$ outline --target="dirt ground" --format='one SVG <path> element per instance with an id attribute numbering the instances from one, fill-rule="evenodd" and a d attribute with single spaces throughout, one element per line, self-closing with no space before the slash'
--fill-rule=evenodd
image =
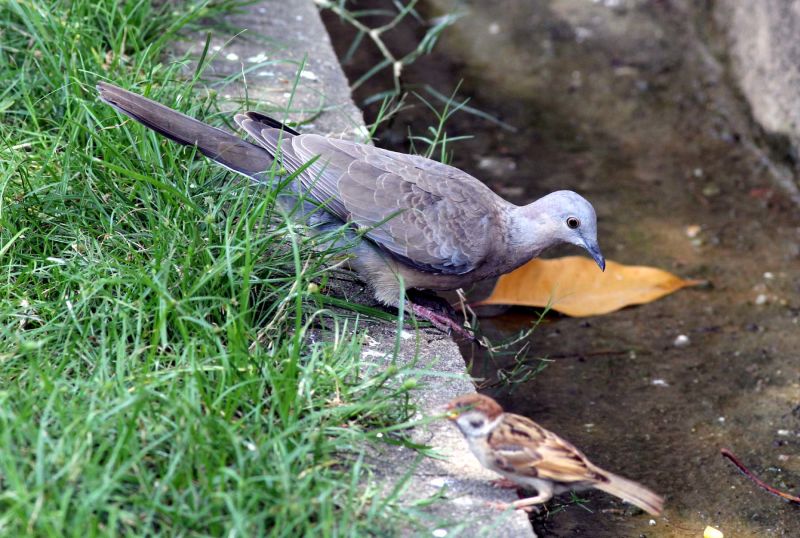
<path id="1" fill-rule="evenodd" d="M 530 417 L 575 443 L 598 465 L 643 483 L 666 496 L 666 513 L 653 519 L 601 493 L 582 493 L 583 504 L 563 495 L 532 521 L 539 536 L 633 537 L 701 536 L 706 525 L 718 527 L 727 537 L 800 536 L 798 508 L 757 488 L 719 455 L 721 446 L 730 449 L 767 482 L 796 494 L 800 481 L 800 270 L 800 210 L 779 185 L 791 178 L 779 141 L 769 140 L 752 124 L 728 74 L 723 50 L 707 12 L 671 1 L 506 0 L 495 2 L 429 1 L 429 11 L 461 9 L 467 14 L 446 33 L 435 54 L 406 72 L 405 81 L 421 93 L 427 83 L 448 94 L 462 78 L 461 96 L 470 96 L 470 105 L 516 127 L 515 132 L 462 112 L 448 126 L 449 135 L 472 134 L 473 139 L 456 143 L 454 164 L 474 174 L 512 202 L 524 204 L 552 190 L 570 188 L 586 196 L 597 207 L 600 243 L 607 258 L 620 262 L 657 266 L 687 277 L 707 279 L 711 286 L 683 291 L 655 303 L 585 320 L 550 315 L 531 337 L 528 360 L 534 367 L 542 356 L 553 361 L 531 381 L 487 389 L 510 410 Z M 531 325 L 535 311 L 516 308 L 500 316 L 481 319 L 481 329 L 495 341 Z M 420 106 L 399 116 L 379 144 L 401 150 L 409 127 L 419 132 L 430 122 Z M 508 368 L 510 359 L 492 358 L 476 347 L 461 348 L 477 376 L 493 379 L 497 368 Z M 414 37 L 412 28 L 400 28 L 395 37 L 399 44 Z M 366 52 L 350 69 L 371 60 Z M 568 248 L 548 256 L 576 252 Z M 340 34 L 337 49 L 347 45 Z M 689 340 L 676 346 L 679 334 Z"/>

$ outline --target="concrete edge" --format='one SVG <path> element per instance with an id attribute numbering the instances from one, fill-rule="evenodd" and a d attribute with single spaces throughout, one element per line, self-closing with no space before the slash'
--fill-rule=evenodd
<path id="1" fill-rule="evenodd" d="M 362 113 L 353 102 L 349 87 L 313 0 L 296 0 L 289 2 L 263 0 L 225 18 L 227 29 L 224 34 L 215 34 L 212 27 L 211 52 L 214 56 L 206 74 L 212 84 L 216 78 L 221 97 L 233 102 L 246 96 L 254 102 L 274 105 L 273 110 L 284 110 L 291 103 L 292 119 L 314 119 L 302 126 L 302 130 L 353 139 L 362 138 L 366 132 Z M 375 446 L 376 455 L 388 463 L 376 467 L 376 477 L 385 482 L 387 488 L 400 481 L 411 467 L 415 469 L 404 490 L 403 501 L 411 502 L 443 493 L 446 499 L 423 508 L 430 517 L 425 523 L 434 536 L 492 536 L 535 537 L 526 515 L 520 512 L 501 512 L 488 506 L 487 501 L 513 501 L 516 497 L 512 491 L 494 489 L 488 482 L 496 476 L 479 465 L 456 428 L 444 421 L 438 421 L 413 431 L 414 440 L 434 447 L 445 459 L 418 459 L 418 452 L 388 445 Z M 415 360 L 417 368 L 442 374 L 425 376 L 416 397 L 421 417 L 435 413 L 437 408 L 454 397 L 475 390 L 457 346 L 451 339 L 435 331 L 424 330 L 414 334 L 403 330 L 398 361 L 406 365 Z M 388 366 L 397 338 L 396 328 L 389 324 L 376 324 L 368 329 L 369 336 L 361 354 L 365 362 Z M 174 45 L 176 56 L 200 53 L 206 36 L 196 35 Z M 304 61 L 306 66 L 298 79 L 297 92 L 293 91 L 299 65 Z M 420 535 L 420 529 L 397 529 L 403 535 Z M 218 82 L 238 73 L 237 82 L 223 85 Z M 240 82 L 243 72 L 247 87 Z"/>

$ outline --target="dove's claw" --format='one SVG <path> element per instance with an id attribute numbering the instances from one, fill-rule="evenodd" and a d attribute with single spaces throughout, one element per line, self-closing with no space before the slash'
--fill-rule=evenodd
<path id="1" fill-rule="evenodd" d="M 410 303 L 410 307 L 412 311 L 416 316 L 424 319 L 432 323 L 435 327 L 443 332 L 447 333 L 452 332 L 473 342 L 476 338 L 460 324 L 448 316 L 435 312 L 431 309 L 414 303 Z"/>

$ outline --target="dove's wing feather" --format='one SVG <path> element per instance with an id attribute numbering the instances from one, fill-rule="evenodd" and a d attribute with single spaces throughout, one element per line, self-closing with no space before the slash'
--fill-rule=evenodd
<path id="1" fill-rule="evenodd" d="M 272 154 L 280 153 L 281 162 L 290 172 L 296 170 L 306 162 L 318 158 L 298 178 L 306 195 L 326 205 L 326 209 L 345 221 L 351 221 L 367 230 L 366 236 L 383 249 L 407 264 L 420 270 L 451 274 L 462 274 L 472 271 L 484 261 L 491 252 L 492 228 L 504 225 L 502 211 L 508 204 L 475 178 L 455 168 L 422 157 L 406 155 L 352 142 L 310 134 L 295 136 L 266 125 L 251 113 L 237 116 L 236 121 L 260 144 Z"/>

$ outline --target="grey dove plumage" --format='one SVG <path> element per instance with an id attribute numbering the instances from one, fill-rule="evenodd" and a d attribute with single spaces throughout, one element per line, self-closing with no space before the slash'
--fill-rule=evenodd
<path id="1" fill-rule="evenodd" d="M 602 269 L 606 266 L 596 239 L 596 216 L 591 203 L 572 191 L 555 191 L 525 206 L 517 206 L 502 199 L 477 179 L 456 168 L 422 157 L 389 151 L 369 145 L 312 134 L 300 134 L 277 121 L 254 111 L 236 115 L 235 122 L 255 140 L 254 144 L 114 85 L 102 82 L 96 85 L 101 99 L 128 116 L 178 143 L 196 146 L 200 152 L 224 166 L 263 184 L 267 180 L 276 154 L 282 167 L 292 174 L 312 161 L 295 179 L 291 189 L 325 208 L 326 212 L 314 211 L 311 225 L 324 228 L 352 222 L 366 237 L 353 248 L 350 264 L 370 286 L 379 302 L 396 307 L 403 289 L 451 290 L 511 271 L 555 244 L 571 243 L 586 249 Z M 407 302 L 410 310 L 442 329 L 450 328 L 464 335 L 464 328 L 453 320 L 424 306 Z"/>

